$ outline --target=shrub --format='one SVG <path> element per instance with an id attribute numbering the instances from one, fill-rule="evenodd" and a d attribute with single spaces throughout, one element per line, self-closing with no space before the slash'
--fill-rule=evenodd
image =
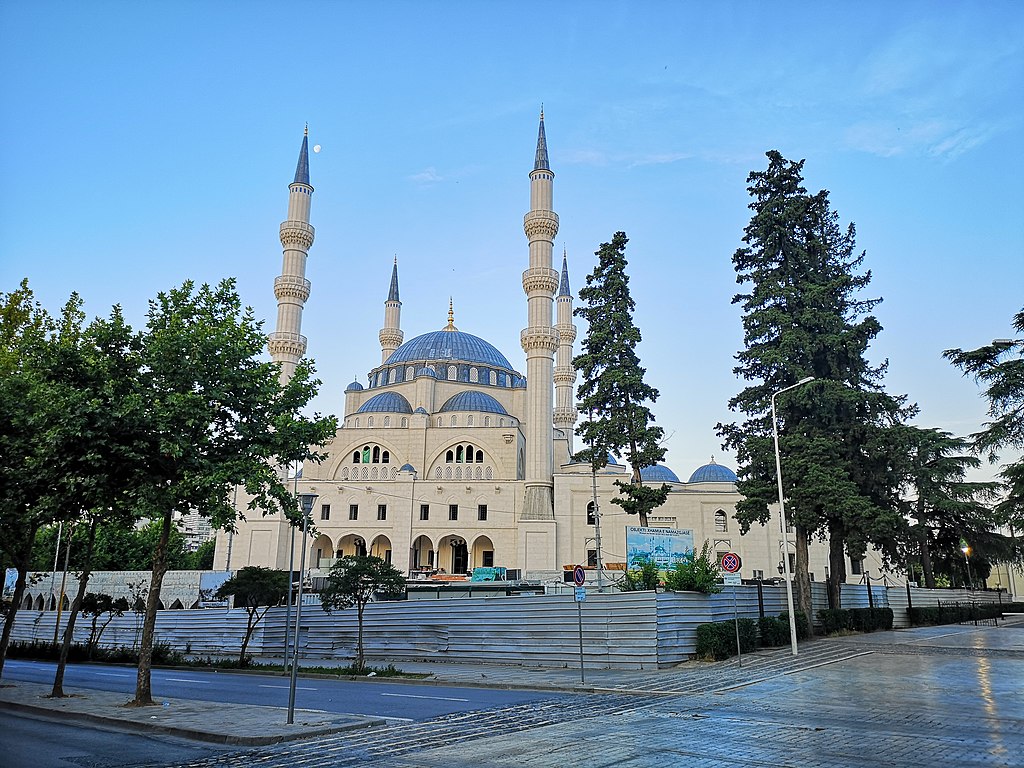
<path id="1" fill-rule="evenodd" d="M 761 645 L 765 647 L 779 647 L 787 644 L 790 640 L 790 636 L 788 623 L 777 617 L 767 616 L 758 619 L 758 629 Z"/>
<path id="2" fill-rule="evenodd" d="M 825 634 L 834 634 L 841 631 L 852 629 L 852 612 L 844 609 L 823 609 L 818 611 L 817 615 Z"/>
<path id="3" fill-rule="evenodd" d="M 699 555 L 694 552 L 689 558 L 675 562 L 672 569 L 667 571 L 665 579 L 666 588 L 675 591 L 694 591 L 709 594 L 721 593 L 722 589 L 718 583 L 719 569 L 711 551 L 709 542 L 706 540 Z"/>
<path id="4" fill-rule="evenodd" d="M 696 654 L 702 658 L 707 658 L 719 661 L 726 659 L 736 654 L 736 625 L 734 620 L 697 625 L 697 633 Z M 757 623 L 752 619 L 739 619 L 739 626 L 740 648 L 746 654 L 756 649 L 757 639 Z"/>
<path id="5" fill-rule="evenodd" d="M 810 637 L 810 626 L 806 615 L 801 611 L 795 611 L 795 616 L 796 632 L 798 640 L 804 640 Z M 779 619 L 783 621 L 788 627 L 789 623 L 789 612 L 783 612 L 779 614 Z"/>
<path id="6" fill-rule="evenodd" d="M 891 608 L 880 608 L 855 608 L 849 610 L 849 621 L 848 628 L 855 631 L 868 632 L 879 630 L 891 630 L 893 623 L 893 612 Z"/>

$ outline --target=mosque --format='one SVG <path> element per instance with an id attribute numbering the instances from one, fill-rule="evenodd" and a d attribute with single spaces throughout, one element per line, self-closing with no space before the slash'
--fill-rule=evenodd
<path id="1" fill-rule="evenodd" d="M 325 569 L 344 554 L 371 554 L 387 560 L 411 578 L 453 579 L 483 569 L 504 570 L 508 578 L 561 582 L 567 565 L 603 566 L 603 579 L 613 582 L 626 561 L 627 529 L 638 521 L 610 502 L 616 495 L 614 479 L 628 480 L 627 467 L 614 461 L 594 476 L 589 464 L 574 462 L 575 399 L 573 298 L 564 254 L 560 272 L 553 268 L 553 245 L 560 221 L 552 206 L 553 179 L 542 111 L 530 181 L 530 207 L 523 220 L 529 251 L 522 282 L 526 298 L 526 326 L 521 334 L 525 374 L 491 343 L 457 327 L 450 306 L 447 326 L 404 340 L 397 260 L 387 288 L 379 337 L 381 364 L 369 372 L 366 386 L 355 380 L 345 388 L 344 416 L 321 464 L 307 463 L 294 483 L 298 492 L 317 494 L 311 520 L 316 532 L 305 542 L 307 567 Z M 649 517 L 649 527 L 690 531 L 697 550 L 707 540 L 719 558 L 729 551 L 741 554 L 744 578 L 773 578 L 782 568 L 782 536 L 776 515 L 774 526 L 755 526 L 742 537 L 733 515 L 739 499 L 734 472 L 712 460 L 682 480 L 666 465 L 647 468 L 643 480 L 671 486 L 668 500 Z M 309 178 L 308 136 L 304 136 L 289 196 L 287 220 L 280 225 L 283 271 L 273 282 L 278 306 L 276 329 L 268 338 L 269 352 L 287 379 L 307 349 L 300 319 L 312 285 L 305 276 L 307 256 L 316 235 L 309 221 L 313 191 Z M 234 534 L 218 533 L 214 569 L 229 570 L 255 564 L 284 570 L 299 563 L 302 544 L 279 514 L 264 517 L 251 513 Z M 811 546 L 811 577 L 824 580 L 828 554 L 822 544 Z M 245 511 L 249 500 L 240 489 L 236 507 Z"/>

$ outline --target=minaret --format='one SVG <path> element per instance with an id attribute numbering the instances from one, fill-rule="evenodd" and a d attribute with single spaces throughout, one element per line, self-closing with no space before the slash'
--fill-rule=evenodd
<path id="1" fill-rule="evenodd" d="M 300 333 L 303 307 L 310 294 L 310 282 L 304 277 L 308 251 L 314 240 L 314 228 L 309 224 L 311 196 L 314 190 L 309 181 L 308 140 L 308 124 L 302 142 L 294 179 L 289 188 L 288 218 L 280 225 L 280 239 L 283 250 L 282 274 L 275 279 L 274 288 L 278 306 L 276 330 L 268 336 L 268 348 L 273 360 L 281 365 L 280 380 L 282 384 L 290 380 L 297 364 L 306 351 L 307 341 Z"/>
<path id="2" fill-rule="evenodd" d="M 541 110 L 534 170 L 530 173 L 531 187 L 531 210 L 524 216 L 524 229 L 529 242 L 529 267 L 523 274 L 523 286 L 528 299 L 528 327 L 521 332 L 521 343 L 527 359 L 527 388 L 526 395 L 527 435 L 525 479 L 526 493 L 521 520 L 553 520 L 553 455 L 552 432 L 553 398 L 553 354 L 558 344 L 558 335 L 552 323 L 553 296 L 558 286 L 558 274 L 552 267 L 553 242 L 558 230 L 558 218 L 552 209 L 553 172 L 549 169 L 543 110 Z"/>
<path id="3" fill-rule="evenodd" d="M 402 343 L 404 335 L 400 328 L 400 321 L 401 303 L 399 299 L 397 260 L 397 255 L 394 262 L 388 298 L 385 302 L 384 325 L 379 334 L 379 339 L 382 351 L 382 363 L 386 362 L 389 357 Z"/>
<path id="4" fill-rule="evenodd" d="M 555 328 L 558 333 L 558 344 L 553 378 L 555 389 L 554 426 L 565 433 L 568 443 L 569 455 L 573 455 L 573 436 L 578 413 L 575 407 L 574 388 L 576 377 L 576 369 L 572 366 L 573 346 L 577 331 L 572 321 L 572 297 L 569 286 L 566 254 L 563 249 L 563 260 L 559 290 L 556 299 L 556 323 Z"/>

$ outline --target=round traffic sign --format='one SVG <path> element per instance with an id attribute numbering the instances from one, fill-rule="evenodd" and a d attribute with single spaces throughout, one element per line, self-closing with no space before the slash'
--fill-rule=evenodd
<path id="1" fill-rule="evenodd" d="M 582 565 L 576 565 L 573 570 L 573 579 L 576 586 L 583 586 L 586 579 L 586 572 Z"/>
<path id="2" fill-rule="evenodd" d="M 728 573 L 737 573 L 741 567 L 741 559 L 739 555 L 730 551 L 722 557 L 721 566 L 722 570 Z"/>

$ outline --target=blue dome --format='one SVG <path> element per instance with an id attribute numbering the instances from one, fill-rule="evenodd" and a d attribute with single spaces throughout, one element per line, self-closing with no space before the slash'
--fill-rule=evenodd
<path id="1" fill-rule="evenodd" d="M 711 463 L 701 466 L 693 472 L 689 479 L 689 483 L 706 483 L 710 482 L 727 483 L 735 483 L 738 479 L 735 473 L 727 467 L 719 465 L 713 461 Z"/>
<path id="2" fill-rule="evenodd" d="M 353 381 L 345 387 L 345 392 L 352 391 L 361 391 L 365 388 L 357 381 Z"/>
<path id="3" fill-rule="evenodd" d="M 415 409 L 414 413 L 416 414 L 429 415 L 425 408 L 421 406 L 420 406 Z"/>
<path id="4" fill-rule="evenodd" d="M 497 400 L 488 394 L 476 391 L 464 391 L 453 396 L 440 408 L 440 412 L 461 411 L 477 411 L 495 413 L 507 416 L 507 412 Z"/>
<path id="5" fill-rule="evenodd" d="M 385 365 L 406 362 L 438 360 L 448 360 L 482 364 L 512 370 L 510 363 L 498 350 L 486 341 L 470 334 L 455 330 L 440 330 L 424 334 L 404 343 L 385 361 Z"/>
<path id="6" fill-rule="evenodd" d="M 402 395 L 392 392 L 384 392 L 374 396 L 364 403 L 357 411 L 357 413 L 370 413 L 375 412 L 398 413 L 407 413 L 411 414 L 413 411 L 410 404 Z"/>
<path id="7" fill-rule="evenodd" d="M 411 472 L 415 473 L 416 471 L 414 467 L 411 464 L 407 463 L 400 468 L 400 471 L 405 472 Z"/>
<path id="8" fill-rule="evenodd" d="M 438 378 L 437 373 L 432 369 L 428 367 L 420 367 L 416 372 L 415 376 L 427 376 L 435 378 Z"/>
<path id="9" fill-rule="evenodd" d="M 641 477 L 644 481 L 668 483 L 676 483 L 680 482 L 678 476 L 669 468 L 663 465 L 659 465 L 641 468 Z"/>
<path id="10" fill-rule="evenodd" d="M 613 454 L 609 453 L 607 455 L 607 464 L 610 465 L 618 465 L 618 463 Z"/>

